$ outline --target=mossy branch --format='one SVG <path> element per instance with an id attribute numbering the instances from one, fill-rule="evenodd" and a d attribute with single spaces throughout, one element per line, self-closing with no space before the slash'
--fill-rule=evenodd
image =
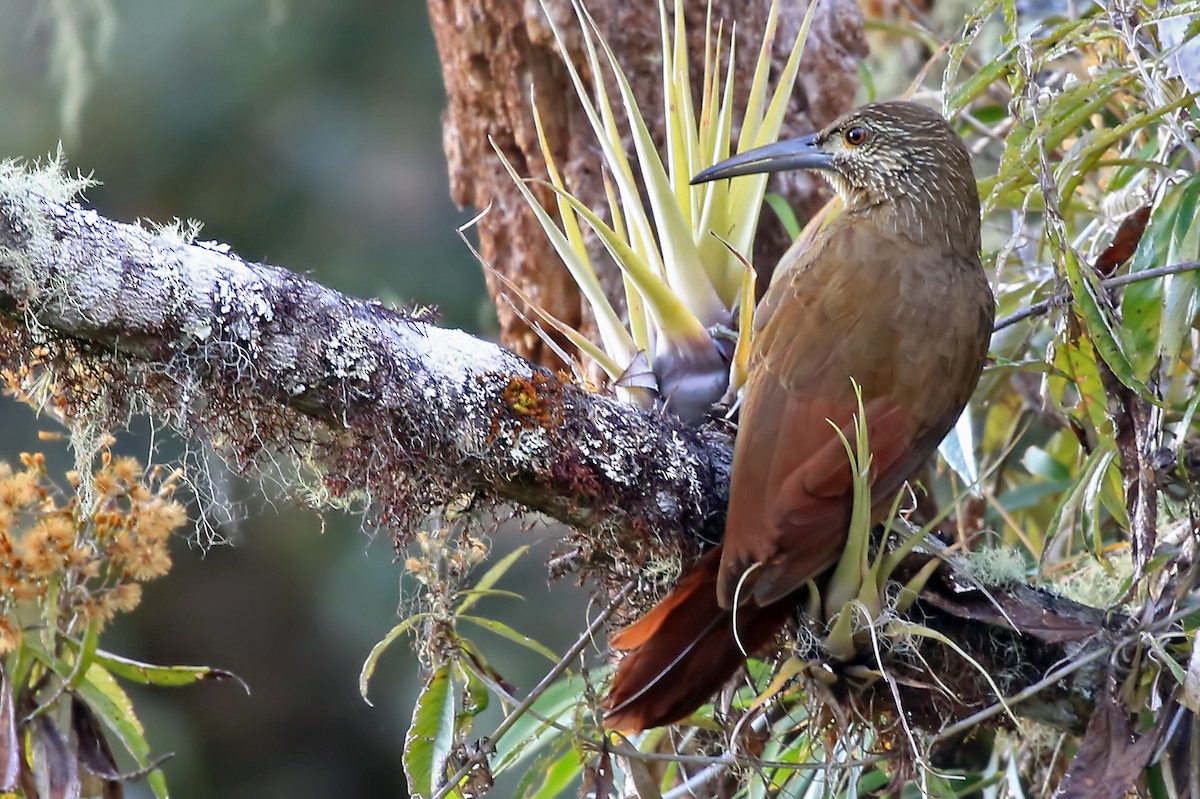
<path id="1" fill-rule="evenodd" d="M 516 502 L 586 530 L 637 518 L 642 533 L 666 535 L 683 529 L 718 534 L 729 465 L 728 445 L 719 438 L 573 385 L 496 345 L 374 302 L 353 299 L 286 270 L 242 260 L 223 245 L 186 243 L 180 236 L 107 220 L 85 207 L 48 196 L 45 171 L 35 177 L 10 165 L 0 176 L 0 360 L 8 370 L 47 368 L 68 417 L 117 425 L 131 413 L 145 413 L 189 438 L 215 443 L 238 471 L 249 472 L 290 459 L 315 504 L 351 503 L 394 532 L 412 530 L 428 510 L 471 493 L 485 499 Z"/>

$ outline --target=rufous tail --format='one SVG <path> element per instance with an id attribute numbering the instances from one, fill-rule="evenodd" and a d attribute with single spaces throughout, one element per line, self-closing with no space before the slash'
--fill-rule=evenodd
<path id="1" fill-rule="evenodd" d="M 619 664 L 606 704 L 605 727 L 626 731 L 637 731 L 678 721 L 695 711 L 727 683 L 748 656 L 768 644 L 794 608 L 794 602 L 782 601 L 761 607 L 750 601 L 733 611 L 721 608 L 717 600 L 717 583 L 722 549 L 718 547 L 706 554 L 680 581 L 673 591 L 641 619 L 617 633 L 610 642 L 613 648 L 630 652 Z M 738 632 L 734 636 L 735 614 Z"/>

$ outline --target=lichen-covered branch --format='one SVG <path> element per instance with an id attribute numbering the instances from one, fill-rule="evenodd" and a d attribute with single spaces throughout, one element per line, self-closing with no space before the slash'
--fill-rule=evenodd
<path id="1" fill-rule="evenodd" d="M 584 528 L 637 518 L 643 532 L 718 531 L 729 460 L 728 447 L 716 437 L 581 389 L 493 344 L 370 301 L 355 300 L 284 269 L 246 262 L 219 244 L 197 244 L 108 220 L 74 203 L 56 201 L 14 184 L 11 173 L 0 196 L 0 312 L 3 316 L 4 363 L 13 370 L 36 359 L 52 366 L 70 414 L 145 412 L 189 435 L 213 440 L 243 472 L 253 463 L 287 454 L 307 463 L 331 498 L 356 498 L 392 529 L 402 529 L 430 508 L 473 491 L 495 500 L 511 500 Z"/>

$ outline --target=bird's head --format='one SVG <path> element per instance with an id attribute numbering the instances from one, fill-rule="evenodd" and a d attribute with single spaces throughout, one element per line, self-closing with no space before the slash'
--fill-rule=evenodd
<path id="1" fill-rule="evenodd" d="M 832 184 L 850 212 L 891 204 L 900 215 L 944 221 L 943 229 L 978 233 L 980 211 L 976 184 L 964 142 L 937 111 L 907 101 L 870 103 L 847 112 L 818 132 L 744 152 L 699 173 L 691 182 L 696 183 L 742 175 L 798 169 L 816 169 Z"/>

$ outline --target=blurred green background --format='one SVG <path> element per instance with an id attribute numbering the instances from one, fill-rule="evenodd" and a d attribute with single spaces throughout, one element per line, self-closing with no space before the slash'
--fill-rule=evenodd
<path id="1" fill-rule="evenodd" d="M 439 119 L 445 94 L 424 3 L 375 0 L 218 0 L 164 3 L 159 0 L 111 0 L 113 37 L 97 59 L 92 39 L 103 16 L 82 19 L 83 41 L 64 45 L 46 0 L 0 1 L 0 157 L 41 158 L 63 139 L 71 166 L 103 182 L 85 200 L 105 215 L 118 220 L 193 218 L 205 223 L 201 238 L 229 243 L 241 256 L 288 267 L 352 295 L 440 306 L 445 324 L 493 336 L 496 324 L 478 268 L 454 231 L 468 216 L 449 201 Z M 416 664 L 403 642 L 384 656 L 372 686 L 373 709 L 358 696 L 357 673 L 370 647 L 394 625 L 401 598 L 414 595 L 385 535 L 373 541 L 352 517 L 329 516 L 323 534 L 319 517 L 264 497 L 257 486 L 226 478 L 218 465 L 217 485 L 239 509 L 238 520 L 219 529 L 233 544 L 204 551 L 182 537 L 176 543 L 173 573 L 147 587 L 141 608 L 106 632 L 102 647 L 150 661 L 206 664 L 233 670 L 249 683 L 249 697 L 232 683 L 131 691 L 156 751 L 177 753 L 165 767 L 174 797 L 405 796 L 400 754 L 418 678 Z M 528 600 L 482 608 L 553 648 L 563 649 L 582 627 L 583 591 L 572 585 L 547 586 L 541 563 L 551 550 L 551 532 L 499 534 L 497 548 L 542 539 L 500 587 L 518 587 Z M 0 400 L 0 457 L 13 461 L 19 451 L 44 449 L 58 473 L 70 466 L 65 446 L 37 441 L 36 431 L 54 426 L 14 400 Z M 482 633 L 476 638 L 510 682 L 527 690 L 546 666 L 523 650 Z M 90 82 L 75 136 L 63 122 L 64 85 L 55 77 L 63 56 L 83 59 Z M 181 443 L 151 436 L 145 422 L 121 437 L 116 449 L 145 459 L 154 441 L 156 463 L 179 457 Z M 95 0 L 60 0 L 59 6 L 87 12 Z M 529 608 L 557 607 L 550 619 L 528 614 Z"/>

